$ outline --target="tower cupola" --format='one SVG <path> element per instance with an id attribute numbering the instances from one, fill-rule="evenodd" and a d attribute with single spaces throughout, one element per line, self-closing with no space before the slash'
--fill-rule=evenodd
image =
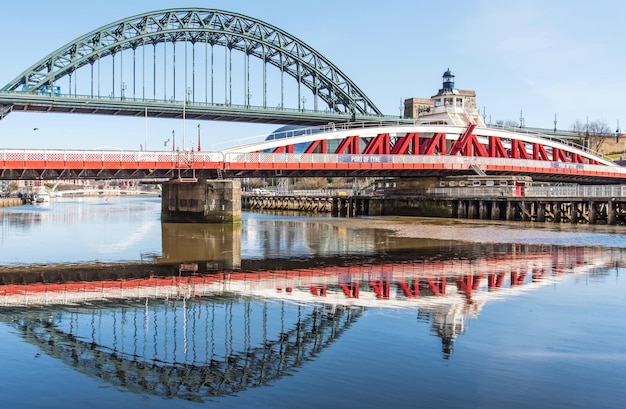
<path id="1" fill-rule="evenodd" d="M 443 89 L 446 90 L 451 90 L 455 88 L 454 77 L 456 76 L 451 72 L 449 68 L 443 75 Z"/>

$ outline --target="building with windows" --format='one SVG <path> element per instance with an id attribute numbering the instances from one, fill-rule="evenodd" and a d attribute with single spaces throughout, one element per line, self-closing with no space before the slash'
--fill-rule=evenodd
<path id="1" fill-rule="evenodd" d="M 485 127 L 484 120 L 480 117 L 476 102 L 476 91 L 456 89 L 455 84 L 455 75 L 448 69 L 443 75 L 443 83 L 437 94 L 428 99 L 422 98 L 412 98 L 404 100 L 404 116 L 407 118 L 412 118 L 416 119 L 418 123 L 427 124 L 467 126 L 472 123 L 480 127 Z"/>

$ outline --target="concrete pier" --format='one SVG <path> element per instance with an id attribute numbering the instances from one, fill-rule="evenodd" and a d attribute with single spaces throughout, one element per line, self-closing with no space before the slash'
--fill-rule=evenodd
<path id="1" fill-rule="evenodd" d="M 241 212 L 241 186 L 239 181 L 233 180 L 206 180 L 188 181 L 184 180 L 176 180 L 163 184 L 161 218 L 163 222 L 180 223 L 240 223 L 242 219 Z"/>

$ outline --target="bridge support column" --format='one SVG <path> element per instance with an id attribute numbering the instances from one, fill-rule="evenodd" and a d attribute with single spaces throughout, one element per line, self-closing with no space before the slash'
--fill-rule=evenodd
<path id="1" fill-rule="evenodd" d="M 506 208 L 506 219 L 507 221 L 511 221 L 515 220 L 515 211 L 516 203 L 509 201 L 507 201 Z"/>
<path id="2" fill-rule="evenodd" d="M 501 206 L 500 202 L 494 200 L 494 201 L 491 202 L 491 208 L 492 206 L 491 213 L 491 220 L 500 220 L 501 218 Z"/>
<path id="3" fill-rule="evenodd" d="M 539 222 L 545 222 L 545 204 L 542 202 L 537 202 L 535 203 L 536 209 L 536 221 Z"/>
<path id="4" fill-rule="evenodd" d="M 460 218 L 466 218 L 468 217 L 467 208 L 467 202 L 464 200 L 459 200 L 458 203 L 457 211 L 458 215 L 457 217 Z"/>
<path id="5" fill-rule="evenodd" d="M 590 224 L 595 224 L 597 223 L 598 215 L 597 203 L 594 201 L 589 201 L 588 205 L 589 221 Z"/>
<path id="6" fill-rule="evenodd" d="M 163 184 L 161 217 L 163 222 L 186 223 L 241 223 L 241 187 L 239 181 L 223 180 L 200 180 L 196 182 L 188 182 L 174 181 Z"/>
<path id="7" fill-rule="evenodd" d="M 481 199 L 478 203 L 478 207 L 479 219 L 483 220 L 484 219 L 488 219 L 488 211 L 487 202 L 482 200 Z"/>
<path id="8" fill-rule="evenodd" d="M 607 203 L 607 225 L 612 225 L 616 224 L 616 209 L 615 202 L 612 200 L 608 200 Z"/>
<path id="9" fill-rule="evenodd" d="M 576 202 L 572 202 L 571 209 L 571 221 L 574 225 L 575 224 L 581 223 L 581 219 L 580 214 L 581 214 L 580 203 Z"/>
<path id="10" fill-rule="evenodd" d="M 468 203 L 467 218 L 470 219 L 476 219 L 477 217 L 477 202 L 473 201 L 474 200 L 469 200 Z"/>
<path id="11" fill-rule="evenodd" d="M 561 203 L 559 202 L 555 202 L 552 204 L 554 217 L 553 222 L 558 223 L 562 222 L 561 221 L 562 216 L 561 213 Z"/>
<path id="12" fill-rule="evenodd" d="M 378 216 L 383 215 L 383 200 L 381 199 L 369 199 L 367 202 L 367 211 L 366 215 L 371 216 Z"/>
<path id="13" fill-rule="evenodd" d="M 331 199 L 332 203 L 331 204 L 331 216 L 336 217 L 340 216 L 339 215 L 339 199 L 335 197 Z"/>

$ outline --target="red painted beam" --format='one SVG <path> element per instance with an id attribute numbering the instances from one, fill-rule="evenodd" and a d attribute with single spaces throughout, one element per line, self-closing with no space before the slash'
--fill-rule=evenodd
<path id="1" fill-rule="evenodd" d="M 363 154 L 390 154 L 390 136 L 389 132 L 384 134 L 379 134 L 375 137 L 370 140 L 363 151 Z"/>
<path id="2" fill-rule="evenodd" d="M 353 135 L 355 136 L 350 136 L 342 140 L 337 149 L 335 150 L 334 154 L 359 154 L 360 144 L 360 139 L 358 135 Z"/>
<path id="3" fill-rule="evenodd" d="M 391 150 L 391 154 L 413 154 L 417 155 L 420 151 L 420 140 L 419 133 L 410 133 L 406 135 L 397 139 L 392 149 Z"/>
<path id="4" fill-rule="evenodd" d="M 511 158 L 516 159 L 531 159 L 526 149 L 526 147 L 523 141 L 513 139 L 512 141 L 511 139 Z"/>
<path id="5" fill-rule="evenodd" d="M 446 133 L 437 133 L 431 138 L 426 140 L 423 146 L 421 154 L 426 155 L 433 155 L 436 153 L 440 155 L 446 155 L 447 150 L 446 149 Z"/>
<path id="6" fill-rule="evenodd" d="M 322 154 L 326 154 L 327 152 L 327 142 L 324 138 L 324 140 L 318 140 L 311 143 L 307 148 L 304 153 L 308 154 L 315 153 Z"/>
<path id="7" fill-rule="evenodd" d="M 510 158 L 510 157 L 507 151 L 504 147 L 500 138 L 495 136 L 489 136 L 488 141 L 488 157 L 495 158 Z"/>

